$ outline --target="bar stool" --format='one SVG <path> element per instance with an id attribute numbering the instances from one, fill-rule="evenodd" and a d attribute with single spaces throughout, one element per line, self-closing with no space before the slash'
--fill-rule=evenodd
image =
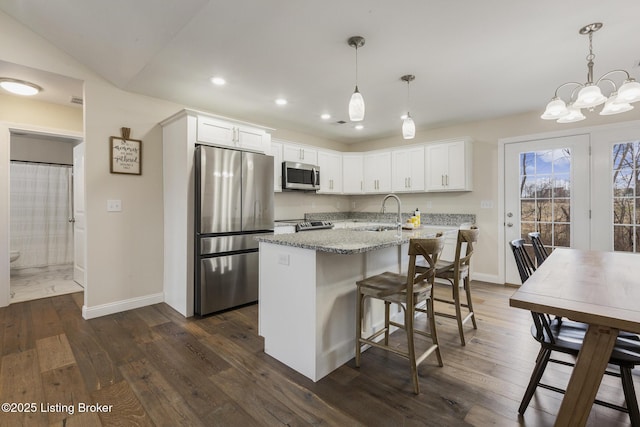
<path id="1" fill-rule="evenodd" d="M 471 295 L 469 274 L 470 270 L 470 260 L 473 254 L 474 250 L 473 244 L 478 241 L 479 229 L 475 226 L 471 226 L 470 229 L 462 230 L 458 230 L 455 256 L 454 261 L 448 261 L 440 260 L 436 266 L 436 278 L 447 280 L 451 284 L 452 292 L 452 297 L 449 299 L 434 297 L 434 301 L 443 302 L 455 306 L 455 314 L 445 313 L 436 311 L 435 315 L 456 319 L 458 326 L 461 343 L 462 347 L 466 345 L 463 328 L 464 323 L 471 319 L 474 329 L 477 329 L 477 325 Z M 466 302 L 462 302 L 460 296 L 460 283 L 462 283 L 466 296 Z M 462 315 L 462 308 L 466 308 L 469 312 L 463 319 Z M 463 255 L 463 246 L 466 246 L 466 248 Z"/>
<path id="2" fill-rule="evenodd" d="M 409 245 L 409 260 L 408 271 L 406 275 L 388 272 L 366 278 L 357 282 L 356 333 L 356 346 L 355 363 L 358 368 L 360 364 L 362 346 L 367 345 L 377 347 L 394 353 L 409 360 L 415 395 L 420 393 L 418 379 L 417 366 L 435 351 L 439 366 L 443 366 L 442 358 L 440 352 L 433 309 L 432 290 L 435 274 L 435 268 L 437 260 L 444 246 L 444 237 L 440 236 L 432 239 L 411 239 Z M 384 301 L 385 307 L 385 321 L 384 328 L 368 337 L 362 337 L 364 302 L 367 297 Z M 407 338 L 407 352 L 389 345 L 389 335 L 391 325 L 405 330 Z M 414 328 L 414 323 L 416 312 L 416 305 L 423 302 L 427 304 L 425 310 L 428 319 L 429 331 Z M 416 356 L 414 340 L 414 334 L 419 334 L 432 339 L 432 344 L 420 355 Z M 400 306 L 404 313 L 404 323 L 402 324 L 390 320 L 390 307 L 392 303 Z M 424 258 L 427 265 L 420 273 L 416 272 L 416 257 Z M 384 340 L 379 339 L 384 333 Z"/>

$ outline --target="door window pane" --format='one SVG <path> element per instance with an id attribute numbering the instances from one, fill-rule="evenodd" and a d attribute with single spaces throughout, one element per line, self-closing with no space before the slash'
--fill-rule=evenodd
<path id="1" fill-rule="evenodd" d="M 638 186 L 640 179 L 640 143 L 636 141 L 613 145 L 612 153 L 613 166 L 612 179 L 613 199 L 612 203 L 613 211 L 613 246 L 615 251 L 637 252 L 640 244 L 638 240 L 640 219 L 640 190 Z"/>
<path id="2" fill-rule="evenodd" d="M 555 247 L 563 246 L 569 247 L 571 243 L 571 208 L 571 150 L 567 148 L 520 153 L 520 207 L 521 233 L 524 239 L 528 242 L 528 233 L 532 231 L 540 231 L 543 244 L 551 251 Z"/>

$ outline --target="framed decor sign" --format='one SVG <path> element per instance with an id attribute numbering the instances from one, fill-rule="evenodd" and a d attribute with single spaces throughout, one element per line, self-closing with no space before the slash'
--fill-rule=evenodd
<path id="1" fill-rule="evenodd" d="M 110 173 L 126 174 L 141 175 L 142 153 L 142 141 L 129 138 L 130 132 L 130 128 L 121 128 L 122 136 L 118 138 L 114 136 L 110 137 Z"/>

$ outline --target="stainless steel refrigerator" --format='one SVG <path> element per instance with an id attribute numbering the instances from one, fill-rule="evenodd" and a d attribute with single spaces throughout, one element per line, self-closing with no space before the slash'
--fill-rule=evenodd
<path id="1" fill-rule="evenodd" d="M 258 242 L 253 238 L 260 234 L 272 234 L 274 225 L 273 190 L 273 157 L 260 154 L 206 146 L 197 146 L 195 153 L 195 213 L 196 274 L 195 281 L 195 314 L 203 315 L 258 301 Z"/>

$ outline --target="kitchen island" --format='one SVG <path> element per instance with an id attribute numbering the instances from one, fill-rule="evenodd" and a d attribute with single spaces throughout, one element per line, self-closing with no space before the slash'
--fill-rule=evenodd
<path id="1" fill-rule="evenodd" d="M 401 273 L 406 271 L 408 245 L 410 238 L 431 238 L 439 231 L 455 235 L 457 227 L 435 226 L 403 231 L 401 237 L 397 236 L 396 230 L 378 231 L 359 229 L 322 230 L 258 237 L 260 262 L 259 273 L 259 334 L 264 337 L 266 353 L 314 381 L 318 380 L 354 357 L 355 351 L 355 327 L 356 281 L 386 271 Z M 382 329 L 384 323 L 384 305 L 379 301 L 366 300 L 364 326 L 366 335 Z M 399 314 L 397 306 L 393 314 Z"/>

